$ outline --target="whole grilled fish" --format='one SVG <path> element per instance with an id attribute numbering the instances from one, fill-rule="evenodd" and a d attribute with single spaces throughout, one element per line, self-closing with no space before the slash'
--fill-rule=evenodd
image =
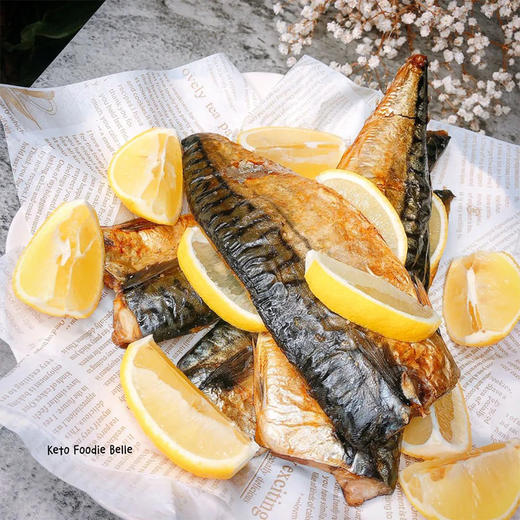
<path id="1" fill-rule="evenodd" d="M 387 463 L 390 471 L 394 471 L 388 485 L 376 479 L 368 478 L 360 478 L 353 473 L 343 446 L 336 435 L 333 424 L 316 401 L 310 395 L 308 386 L 294 366 L 292 366 L 268 333 L 260 333 L 254 348 L 254 379 L 255 383 L 254 400 L 256 416 L 256 441 L 281 457 L 297 461 L 302 464 L 314 466 L 333 473 L 343 491 L 346 501 L 351 505 L 358 505 L 374 496 L 391 493 L 397 473 L 393 463 L 397 455 L 390 450 L 379 460 Z"/>
<path id="2" fill-rule="evenodd" d="M 400 69 L 374 112 L 366 121 L 360 133 L 341 159 L 338 168 L 346 169 L 362 175 L 374 182 L 390 201 L 400 216 L 408 239 L 407 269 L 419 279 L 426 288 L 429 284 L 429 245 L 428 224 L 431 213 L 431 184 L 428 166 L 426 146 L 426 129 L 428 117 L 427 78 L 427 57 L 422 55 L 412 55 Z"/>
<path id="3" fill-rule="evenodd" d="M 191 215 L 181 215 L 175 225 L 171 226 L 155 224 L 140 217 L 117 225 L 102 227 L 105 251 L 105 266 L 104 283 L 111 288 L 116 288 L 118 284 L 123 283 L 127 276 L 154 264 L 174 260 L 177 256 L 177 248 L 183 233 L 187 227 L 195 226 L 195 221 Z"/>
<path id="4" fill-rule="evenodd" d="M 118 284 L 114 301 L 113 319 L 114 329 L 112 339 L 116 345 L 124 346 L 151 333 L 157 342 L 191 333 L 215 322 L 217 317 L 193 289 L 185 277 L 176 258 L 169 261 L 151 265 L 137 272 L 127 275 L 123 282 Z"/>
<path id="5" fill-rule="evenodd" d="M 253 396 L 253 354 L 252 349 L 253 337 L 251 333 L 237 329 L 226 323 L 221 321 L 207 334 L 186 354 L 179 361 L 177 365 L 194 384 L 209 397 L 211 401 L 249 437 L 254 439 L 256 423 Z"/>

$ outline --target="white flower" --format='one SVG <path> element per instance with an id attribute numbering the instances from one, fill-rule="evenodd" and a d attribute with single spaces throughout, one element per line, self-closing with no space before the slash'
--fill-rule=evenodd
<path id="1" fill-rule="evenodd" d="M 341 70 L 346 76 L 350 76 L 352 73 L 352 68 L 350 64 L 346 63 L 341 68 Z"/>
<path id="2" fill-rule="evenodd" d="M 410 12 L 406 12 L 401 18 L 402 22 L 405 24 L 411 24 L 415 21 L 416 17 L 416 16 L 414 13 Z"/>
<path id="3" fill-rule="evenodd" d="M 370 54 L 370 48 L 368 44 L 364 43 L 361 43 L 357 45 L 356 50 L 356 54 L 361 55 L 365 55 Z"/>
<path id="4" fill-rule="evenodd" d="M 439 21 L 439 26 L 443 28 L 450 26 L 453 22 L 454 21 L 452 16 L 447 14 L 443 16 L 442 16 Z"/>
<path id="5" fill-rule="evenodd" d="M 459 64 L 462 64 L 464 61 L 464 57 L 463 53 L 459 51 L 455 51 L 454 53 L 454 57 L 455 61 Z"/>
<path id="6" fill-rule="evenodd" d="M 362 33 L 361 28 L 359 25 L 357 25 L 353 28 L 352 33 L 352 38 L 354 39 L 358 39 L 360 38 Z"/>
<path id="7" fill-rule="evenodd" d="M 302 44 L 298 42 L 291 45 L 291 53 L 292 53 L 296 56 L 300 55 L 302 50 Z"/>
<path id="8" fill-rule="evenodd" d="M 304 47 L 312 45 L 315 32 L 325 22 L 329 41 L 333 38 L 356 53 L 343 65 L 331 61 L 330 66 L 348 76 L 355 82 L 375 88 L 388 81 L 397 64 L 391 61 L 400 57 L 403 52 L 419 53 L 419 48 L 429 48 L 432 95 L 431 112 L 433 117 L 462 125 L 478 131 L 481 124 L 493 114 L 505 116 L 511 109 L 500 103 L 504 93 L 511 92 L 520 87 L 520 72 L 517 67 L 520 55 L 520 0 L 444 0 L 363 0 L 295 0 L 291 1 L 273 0 L 274 23 L 279 36 L 279 52 L 286 56 L 288 66 L 293 66 Z M 474 14 L 479 12 L 491 20 L 482 25 Z M 507 65 L 507 69 L 500 68 L 501 63 Z"/>
<path id="9" fill-rule="evenodd" d="M 309 5 L 307 5 L 302 9 L 301 14 L 304 18 L 311 19 L 312 19 L 314 11 L 313 10 Z"/>
<path id="10" fill-rule="evenodd" d="M 379 57 L 375 55 L 374 55 L 370 57 L 368 61 L 368 65 L 370 69 L 375 69 L 380 63 Z"/>
<path id="11" fill-rule="evenodd" d="M 287 23 L 281 20 L 277 20 L 275 24 L 276 30 L 280 33 L 285 33 L 287 28 Z"/>
<path id="12" fill-rule="evenodd" d="M 392 22 L 388 19 L 387 18 L 381 19 L 381 17 L 379 17 L 376 22 L 376 26 L 380 31 L 385 32 L 389 32 L 392 28 Z"/>
<path id="13" fill-rule="evenodd" d="M 464 31 L 464 27 L 465 29 L 464 23 L 459 21 L 460 22 L 456 22 L 453 26 L 454 30 L 459 34 L 462 34 Z"/>
<path id="14" fill-rule="evenodd" d="M 473 113 L 481 118 L 484 113 L 484 112 L 483 108 L 479 105 L 475 105 L 473 109 Z"/>

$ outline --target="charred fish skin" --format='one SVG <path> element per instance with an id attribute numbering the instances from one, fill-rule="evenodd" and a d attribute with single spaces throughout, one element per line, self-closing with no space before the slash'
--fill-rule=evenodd
<path id="1" fill-rule="evenodd" d="M 408 423 L 410 410 L 399 384 L 399 373 L 386 365 L 383 375 L 373 364 L 380 359 L 383 353 L 361 331 L 330 311 L 313 296 L 304 280 L 304 260 L 284 237 L 291 233 L 290 222 L 286 222 L 280 209 L 260 197 L 248 197 L 247 187 L 237 178 L 226 175 L 234 169 L 247 171 L 250 179 L 265 176 L 266 171 L 280 174 L 280 166 L 261 159 L 222 137 L 214 134 L 195 134 L 183 140 L 184 154 L 183 158 L 185 189 L 189 205 L 196 220 L 247 289 L 262 319 L 289 361 L 296 366 L 308 384 L 313 396 L 333 423 L 340 439 L 349 450 L 368 449 L 373 445 L 380 446 Z M 291 240 L 306 240 L 293 232 Z"/>
<path id="2" fill-rule="evenodd" d="M 251 333 L 241 330 L 221 321 L 178 361 L 177 366 L 197 387 L 209 397 L 211 401 L 249 437 L 254 440 L 256 424 L 255 411 L 253 401 L 253 355 L 252 351 L 253 337 Z"/>
<path id="3" fill-rule="evenodd" d="M 451 203 L 455 197 L 454 193 L 450 190 L 448 189 L 444 189 L 442 190 L 434 190 L 434 193 L 440 198 L 444 205 L 447 213 L 449 216 L 451 205 Z"/>
<path id="4" fill-rule="evenodd" d="M 130 322 L 129 314 L 134 316 L 139 328 L 141 337 L 151 334 L 157 342 L 181 336 L 195 331 L 216 321 L 217 317 L 193 289 L 185 277 L 176 259 L 166 262 L 152 265 L 127 277 L 116 295 L 114 311 L 114 342 L 122 346 L 128 343 L 129 335 L 125 333 L 125 323 Z"/>
<path id="5" fill-rule="evenodd" d="M 440 130 L 436 131 L 427 131 L 427 135 L 426 140 L 428 163 L 429 171 L 431 172 L 438 160 L 445 150 L 448 145 L 451 138 L 445 130 Z"/>
<path id="6" fill-rule="evenodd" d="M 235 358 L 245 357 L 249 356 L 252 361 L 252 337 L 251 333 L 238 329 L 223 321 L 219 321 L 208 334 L 207 334 L 187 353 L 181 358 L 177 364 L 178 368 L 183 371 L 188 378 L 198 387 L 208 384 L 213 380 L 212 376 L 224 363 Z M 230 381 L 229 386 L 233 385 L 234 381 Z"/>
<path id="7" fill-rule="evenodd" d="M 360 133 L 341 159 L 338 168 L 351 170 L 373 181 L 388 198 L 400 216 L 408 239 L 408 252 L 406 267 L 427 287 L 429 283 L 429 245 L 428 224 L 431 213 L 431 182 L 428 167 L 426 145 L 426 129 L 428 117 L 427 76 L 427 57 L 419 54 L 410 57 L 400 69 L 375 111 L 366 121 Z"/>
<path id="8" fill-rule="evenodd" d="M 329 471 L 336 477 L 347 501 L 351 505 L 359 505 L 365 501 L 378 495 L 391 493 L 396 483 L 399 452 L 395 450 L 398 435 L 394 436 L 382 447 L 371 453 L 346 453 L 343 446 L 336 436 L 332 423 L 315 400 L 311 397 L 308 386 L 296 369 L 287 359 L 268 333 L 260 333 L 254 347 L 254 378 L 255 382 L 254 401 L 256 416 L 256 441 L 281 457 Z"/>

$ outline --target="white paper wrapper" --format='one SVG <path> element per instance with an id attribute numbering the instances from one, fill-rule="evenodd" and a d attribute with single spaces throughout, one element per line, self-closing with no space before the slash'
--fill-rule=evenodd
<path id="1" fill-rule="evenodd" d="M 19 252 L 50 211 L 63 201 L 84 197 L 96 208 L 102 224 L 109 225 L 129 217 L 106 183 L 106 168 L 113 152 L 128 139 L 150 126 L 173 127 L 181 138 L 197 131 L 214 131 L 232 138 L 242 128 L 269 125 L 305 126 L 336 133 L 350 144 L 379 100 L 380 93 L 360 87 L 311 57 L 303 57 L 263 100 L 225 56 L 215 55 L 173 70 L 127 72 L 54 89 L 25 89 L 0 85 L 0 117 L 5 129 L 12 168 L 22 207 L 13 222 L 0 274 L 0 335 L 11 347 L 19 364 L 0 381 L 0 422 L 20 436 L 37 461 L 59 477 L 90 494 L 97 502 L 125 519 L 259 518 L 264 519 L 419 519 L 398 488 L 392 496 L 376 498 L 359 508 L 348 508 L 332 475 L 264 454 L 257 457 L 229 482 L 198 479 L 175 466 L 145 437 L 124 402 L 118 372 L 123 352 L 111 343 L 112 296 L 108 290 L 94 314 L 86 320 L 60 319 L 39 314 L 18 301 L 11 291 L 10 277 Z M 440 311 L 442 283 L 451 258 L 476 249 L 500 249 L 520 256 L 520 147 L 449 126 L 432 123 L 433 127 L 447 128 L 453 139 L 432 174 L 434 187 L 449 187 L 457 196 L 452 206 L 448 245 L 430 294 L 435 308 Z M 518 328 L 497 346 L 487 349 L 466 349 L 449 345 L 462 370 L 462 381 L 471 415 L 474 443 L 479 445 L 520 436 L 520 404 L 516 397 L 520 389 L 520 332 Z M 82 446 L 125 444 L 134 447 L 130 455 L 49 455 L 49 446 L 69 446 L 72 452 L 74 444 Z M 175 361 L 205 332 L 162 344 L 167 354 Z"/>

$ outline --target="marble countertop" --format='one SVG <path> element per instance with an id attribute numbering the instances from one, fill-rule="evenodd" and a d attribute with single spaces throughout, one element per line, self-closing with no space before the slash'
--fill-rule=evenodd
<path id="1" fill-rule="evenodd" d="M 261 71 L 282 72 L 286 70 L 284 58 L 277 51 L 278 39 L 269 0 L 107 0 L 103 5 L 35 83 L 35 86 L 57 86 L 127 70 L 147 68 L 152 69 L 169 69 L 216 52 L 225 52 L 241 71 Z M 0 426 L 0 518 L 4 520 L 84 520 L 88 519 L 111 520 L 117 518 L 99 506 L 87 495 L 51 475 L 35 461 L 18 437 Z M 3 131 L 0 136 L 0 254 L 4 251 L 8 227 L 19 205 L 12 178 Z M 520 108 L 517 100 L 509 117 L 488 123 L 487 130 L 489 134 L 500 139 L 516 142 L 520 119 Z M 309 54 L 324 61 L 345 61 L 345 49 L 329 38 L 322 38 L 318 36 Z M 0 377 L 16 364 L 7 344 L 0 341 Z"/>

